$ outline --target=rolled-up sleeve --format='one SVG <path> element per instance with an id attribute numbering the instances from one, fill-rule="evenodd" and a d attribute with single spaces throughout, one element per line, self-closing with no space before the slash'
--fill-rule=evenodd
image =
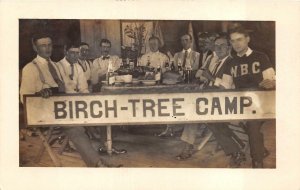
<path id="1" fill-rule="evenodd" d="M 20 99 L 23 104 L 23 96 L 26 94 L 35 94 L 37 92 L 36 85 L 35 85 L 38 80 L 37 79 L 36 71 L 33 69 L 36 69 L 29 64 L 25 66 L 22 71 L 22 75 L 20 91 Z"/>

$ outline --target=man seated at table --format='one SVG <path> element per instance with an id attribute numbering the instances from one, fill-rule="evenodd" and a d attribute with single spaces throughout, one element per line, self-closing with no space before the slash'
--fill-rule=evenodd
<path id="1" fill-rule="evenodd" d="M 202 77 L 207 78 L 207 85 L 202 87 L 204 89 L 209 88 L 213 88 L 218 89 L 226 66 L 231 59 L 229 53 L 231 49 L 230 43 L 228 38 L 226 34 L 223 34 L 219 37 L 217 37 L 214 43 L 215 51 L 215 55 L 205 64 L 209 64 L 209 68 L 201 72 Z M 211 130 L 217 141 L 223 149 L 226 155 L 231 156 L 229 167 L 238 167 L 242 161 L 245 161 L 245 154 L 241 151 L 239 146 L 231 137 L 233 133 L 225 123 L 211 123 L 207 125 L 209 130 Z M 185 126 L 181 138 L 181 140 L 185 142 L 185 146 L 181 154 L 180 153 L 177 157 L 178 160 L 185 160 L 191 156 L 196 151 L 194 145 L 199 127 L 193 125 L 189 126 Z"/>
<path id="2" fill-rule="evenodd" d="M 175 69 L 178 70 L 178 66 L 180 65 L 183 69 L 188 68 L 186 67 L 191 66 L 193 72 L 192 76 L 194 76 L 194 75 L 198 69 L 199 65 L 199 56 L 200 56 L 199 52 L 197 52 L 191 49 L 192 45 L 192 36 L 189 34 L 185 34 L 181 36 L 180 41 L 181 39 L 181 44 L 183 48 L 183 50 L 179 52 L 175 53 L 174 57 Z"/>
<path id="3" fill-rule="evenodd" d="M 57 65 L 53 62 L 50 58 L 52 54 L 52 40 L 49 33 L 42 31 L 44 32 L 38 32 L 33 36 L 32 40 L 33 48 L 37 54 L 36 58 L 25 66 L 22 71 L 22 78 L 20 91 L 21 99 L 23 103 L 23 95 L 28 94 L 34 94 L 42 96 L 43 98 L 47 98 L 54 94 L 69 92 L 73 89 L 72 92 L 75 92 L 74 89 L 77 85 L 73 86 L 75 83 L 69 84 L 64 83 L 64 77 L 72 77 L 77 79 L 78 76 L 84 76 L 76 74 L 70 70 L 71 65 L 66 72 L 68 72 L 68 76 L 62 76 Z M 69 127 L 64 129 L 66 133 L 75 146 L 77 150 L 88 167 L 99 167 L 112 166 L 112 165 L 103 160 L 92 146 L 87 136 L 85 135 L 83 127 Z M 77 62 L 76 57 L 78 57 L 79 49 L 72 45 L 67 47 L 69 53 L 66 53 L 66 60 L 69 64 Z M 86 83 L 85 78 L 79 88 L 83 92 L 87 92 Z"/>
<path id="4" fill-rule="evenodd" d="M 93 87 L 93 92 L 98 91 L 100 91 L 101 81 L 105 80 L 108 69 L 108 66 L 111 61 L 112 66 L 112 70 L 114 70 L 114 71 L 120 68 L 122 61 L 118 56 L 114 55 L 110 55 L 111 46 L 111 42 L 107 39 L 102 39 L 100 43 L 100 47 L 101 55 L 100 57 L 95 59 L 92 64 L 92 74 L 91 80 Z"/>
<path id="5" fill-rule="evenodd" d="M 89 89 L 90 93 L 92 91 L 91 84 L 91 67 L 92 61 L 88 59 L 89 51 L 90 47 L 88 46 L 90 45 L 84 42 L 81 42 L 80 45 L 80 52 L 78 62 L 81 67 L 83 71 L 88 84 Z"/>
<path id="6" fill-rule="evenodd" d="M 202 67 L 207 60 L 210 55 L 212 55 L 214 46 L 214 41 L 215 39 L 213 33 L 203 32 L 199 32 L 198 35 L 198 44 L 200 56 L 199 63 L 199 67 Z"/>
<path id="7" fill-rule="evenodd" d="M 181 66 L 183 70 L 184 69 L 189 66 L 191 67 L 192 71 L 192 80 L 194 80 L 195 73 L 197 72 L 199 65 L 199 53 L 191 49 L 192 45 L 192 36 L 189 34 L 183 34 L 180 39 L 181 39 L 181 43 L 183 50 L 174 54 L 176 55 L 174 55 L 175 70 L 178 71 L 178 66 Z M 182 129 L 181 125 L 168 125 L 164 131 L 157 136 L 162 137 L 173 136 L 173 132 L 177 132 L 182 130 Z M 192 125 L 198 125 L 196 124 L 189 124 Z"/>
<path id="8" fill-rule="evenodd" d="M 165 64 L 169 62 L 169 60 L 168 56 L 163 53 L 162 54 L 159 50 L 160 42 L 159 38 L 153 36 L 149 38 L 149 43 L 150 51 L 145 54 L 141 57 L 140 64 L 142 66 L 147 66 L 156 68 L 160 67 L 162 69 L 162 73 L 166 71 L 165 66 L 166 66 Z"/>

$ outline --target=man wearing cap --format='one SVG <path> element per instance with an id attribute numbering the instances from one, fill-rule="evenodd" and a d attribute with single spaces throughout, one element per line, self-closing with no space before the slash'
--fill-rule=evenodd
<path id="1" fill-rule="evenodd" d="M 234 85 L 236 89 L 245 89 L 249 88 L 262 89 L 275 89 L 275 71 L 266 54 L 256 51 L 251 49 L 248 45 L 250 41 L 250 37 L 248 31 L 241 27 L 235 27 L 230 32 L 230 38 L 233 49 L 236 53 L 232 55 L 233 58 L 230 62 L 225 69 L 220 86 L 226 89 L 231 89 Z M 246 124 L 246 131 L 249 137 L 250 151 L 252 159 L 252 168 L 263 168 L 263 159 L 270 153 L 265 149 L 263 135 L 260 130 L 262 123 L 261 121 L 247 121 Z"/>
<path id="2" fill-rule="evenodd" d="M 115 71 L 120 68 L 122 61 L 118 56 L 114 55 L 110 55 L 111 43 L 108 39 L 102 39 L 100 43 L 101 56 L 93 61 L 92 68 L 91 80 L 93 87 L 93 91 L 100 91 L 99 87 L 100 85 L 99 83 L 105 79 L 108 70 L 108 66 L 110 62 L 112 65 L 111 69 Z"/>

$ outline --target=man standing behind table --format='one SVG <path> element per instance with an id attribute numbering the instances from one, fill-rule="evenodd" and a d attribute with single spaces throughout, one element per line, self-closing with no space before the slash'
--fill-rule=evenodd
<path id="1" fill-rule="evenodd" d="M 168 56 L 163 53 L 162 54 L 159 50 L 159 46 L 160 42 L 159 38 L 153 36 L 149 38 L 149 42 L 150 52 L 147 53 L 142 56 L 140 62 L 141 66 L 147 66 L 156 68 L 160 67 L 162 69 L 162 73 L 166 71 L 165 64 L 170 61 L 169 60 Z"/>
<path id="2" fill-rule="evenodd" d="M 270 62 L 268 57 L 263 53 L 250 49 L 249 45 L 250 37 L 247 31 L 243 27 L 238 27 L 230 30 L 230 37 L 231 43 L 236 55 L 231 55 L 234 57 L 227 66 L 224 72 L 220 85 L 226 89 L 230 89 L 234 85 L 236 89 L 258 88 L 265 89 L 275 89 L 275 71 L 272 66 Z M 268 151 L 265 149 L 263 135 L 260 130 L 262 123 L 261 121 L 247 121 L 246 124 L 246 131 L 249 137 L 250 151 L 252 159 L 252 168 L 263 168 L 263 159 L 268 155 Z"/>
<path id="3" fill-rule="evenodd" d="M 91 80 L 93 87 L 93 91 L 100 91 L 100 85 L 101 81 L 105 80 L 108 69 L 108 66 L 110 62 L 112 65 L 112 70 L 115 71 L 120 68 L 122 61 L 118 56 L 114 55 L 110 55 L 111 43 L 108 39 L 102 39 L 100 43 L 100 46 L 101 56 L 93 61 L 92 68 L 92 75 Z"/>
<path id="4" fill-rule="evenodd" d="M 67 94 L 80 93 L 88 93 L 88 86 L 87 81 L 85 77 L 84 72 L 78 62 L 80 51 L 79 49 L 80 45 L 75 43 L 68 43 L 65 47 L 65 57 L 61 61 L 57 62 L 57 66 L 62 77 L 65 85 Z M 92 143 L 85 132 L 85 127 L 70 127 L 68 128 L 64 128 L 64 130 L 67 135 L 73 143 L 75 147 L 88 167 L 99 167 L 112 166 L 102 159 L 98 153 L 98 151 L 92 145 Z"/>
<path id="5" fill-rule="evenodd" d="M 81 67 L 83 71 L 88 84 L 89 89 L 90 93 L 92 91 L 91 86 L 91 67 L 92 61 L 88 60 L 89 50 L 89 45 L 87 43 L 83 42 L 81 42 L 79 48 L 80 50 L 78 62 Z"/>
<path id="6" fill-rule="evenodd" d="M 192 43 L 192 36 L 189 34 L 185 34 L 181 36 L 181 44 L 183 48 L 183 50 L 179 52 L 175 53 L 174 57 L 175 69 L 178 70 L 178 65 L 179 65 L 184 69 L 185 69 L 189 66 L 191 66 L 192 70 L 192 78 L 194 78 L 196 72 L 199 66 L 199 58 L 200 54 L 197 52 L 191 49 Z"/>

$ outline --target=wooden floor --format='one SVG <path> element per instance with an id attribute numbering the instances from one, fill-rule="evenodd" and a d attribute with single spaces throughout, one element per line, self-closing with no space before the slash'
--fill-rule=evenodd
<path id="1" fill-rule="evenodd" d="M 144 129 L 140 133 L 131 134 L 130 130 L 125 132 L 120 130 L 116 132 L 117 136 L 114 136 L 113 145 L 119 148 L 123 148 L 127 149 L 128 153 L 123 155 L 114 155 L 110 157 L 107 155 L 103 155 L 104 159 L 109 159 L 112 163 L 121 164 L 125 167 L 152 167 L 175 168 L 228 168 L 229 159 L 222 150 L 216 152 L 216 142 L 214 141 L 208 143 L 202 150 L 195 153 L 192 158 L 185 161 L 179 161 L 174 158 L 180 153 L 184 145 L 179 137 L 174 137 L 165 139 L 154 136 L 154 131 Z M 27 167 L 53 167 L 54 165 L 46 151 L 43 155 L 40 162 L 36 163 L 35 158 L 41 145 L 41 141 L 39 137 L 26 137 L 25 141 L 20 141 L 20 166 Z M 264 133 L 265 147 L 269 150 L 270 154 L 264 161 L 265 168 L 276 168 L 276 143 L 275 139 L 276 135 L 275 121 L 267 121 L 262 128 L 262 132 Z M 85 163 L 81 159 L 78 153 L 70 155 L 58 155 L 63 167 L 85 167 Z M 251 161 L 248 150 L 247 161 L 240 167 L 245 168 L 251 168 Z M 52 148 L 56 153 L 59 147 L 56 143 Z"/>

